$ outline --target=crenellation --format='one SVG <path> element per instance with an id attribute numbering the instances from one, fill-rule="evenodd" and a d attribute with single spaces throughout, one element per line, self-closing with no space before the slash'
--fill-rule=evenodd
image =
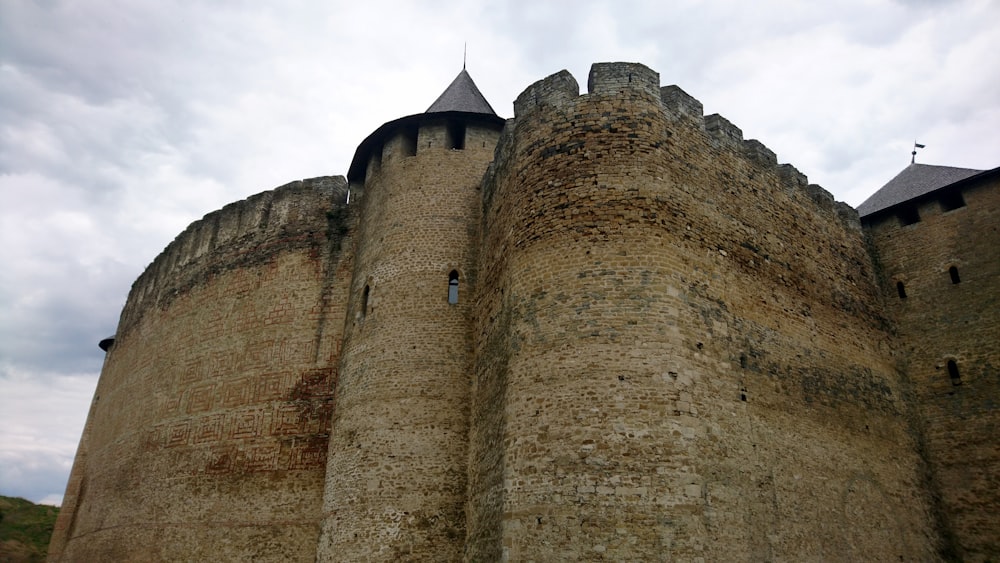
<path id="1" fill-rule="evenodd" d="M 550 105 L 558 107 L 570 102 L 580 96 L 579 85 L 573 76 L 566 70 L 562 70 L 541 80 L 536 82 L 528 87 L 518 96 L 513 105 L 515 118 L 527 115 L 537 108 L 544 105 Z"/>
<path id="2" fill-rule="evenodd" d="M 753 161 L 764 166 L 773 167 L 777 167 L 777 161 L 776 154 L 758 140 L 755 139 L 743 140 L 742 148 L 745 155 Z"/>
<path id="3" fill-rule="evenodd" d="M 807 184 L 804 188 L 806 193 L 818 206 L 822 211 L 831 212 L 834 210 L 835 199 L 832 194 L 817 184 Z"/>
<path id="4" fill-rule="evenodd" d="M 637 92 L 649 95 L 660 100 L 660 86 L 659 73 L 639 63 L 613 62 L 615 63 L 594 63 L 591 67 L 588 77 L 588 93 L 594 95 L 618 95 L 626 91 Z"/>
<path id="5" fill-rule="evenodd" d="M 433 121 L 422 125 L 419 130 L 418 137 L 418 152 L 435 149 L 445 149 L 448 145 L 448 131 L 445 121 Z"/>
<path id="6" fill-rule="evenodd" d="M 778 165 L 777 170 L 779 176 L 786 185 L 791 188 L 804 188 L 809 185 L 807 176 L 803 174 L 792 165 L 787 163 Z"/>
<path id="7" fill-rule="evenodd" d="M 238 236 L 240 231 L 241 217 L 244 207 L 237 202 L 228 204 L 218 211 L 218 226 L 216 236 L 216 246 L 221 246 L 227 244 Z"/>
<path id="8" fill-rule="evenodd" d="M 215 240 L 215 236 L 218 223 L 218 214 L 209 213 L 197 224 L 197 231 L 195 235 L 192 239 L 192 246 L 190 250 L 191 260 L 196 260 L 211 251 Z"/>
<path id="9" fill-rule="evenodd" d="M 382 159 L 383 145 L 376 145 L 372 150 L 368 157 L 366 170 L 365 173 L 366 177 L 374 175 L 379 172 L 382 164 Z"/>
<path id="10" fill-rule="evenodd" d="M 690 120 L 696 123 L 700 128 L 704 128 L 704 123 L 703 106 L 701 102 L 681 89 L 677 84 L 661 87 L 660 92 L 661 101 L 664 107 L 670 115 Z"/>
<path id="11" fill-rule="evenodd" d="M 418 145 L 417 136 L 410 137 L 402 130 L 389 138 L 383 146 L 382 153 L 382 166 L 387 167 L 392 167 L 397 165 L 404 159 L 415 155 Z"/>
<path id="12" fill-rule="evenodd" d="M 267 222 L 274 191 L 266 191 L 252 196 L 243 201 L 241 206 L 239 238 L 257 232 L 265 227 Z"/>
<path id="13" fill-rule="evenodd" d="M 129 328 L 140 318 L 145 310 L 157 303 L 163 304 L 173 299 L 178 289 L 198 278 L 206 266 L 212 268 L 227 267 L 227 261 L 240 261 L 246 259 L 241 254 L 252 248 L 263 249 L 277 245 L 276 250 L 283 244 L 297 244 L 323 231 L 326 226 L 325 220 L 295 237 L 284 240 L 291 232 L 309 224 L 304 217 L 315 212 L 317 198 L 330 200 L 324 205 L 343 205 L 346 194 L 346 180 L 342 176 L 293 182 L 272 190 L 260 193 L 205 215 L 202 219 L 192 223 L 160 253 L 134 283 L 120 322 L 119 331 Z"/>
<path id="14" fill-rule="evenodd" d="M 705 129 L 712 139 L 720 146 L 738 150 L 742 147 L 743 137 L 741 130 L 719 114 L 715 113 L 704 117 Z"/>

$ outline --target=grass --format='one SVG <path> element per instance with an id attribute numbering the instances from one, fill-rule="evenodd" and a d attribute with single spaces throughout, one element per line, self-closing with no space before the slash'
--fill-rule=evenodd
<path id="1" fill-rule="evenodd" d="M 0 496 L 0 562 L 45 562 L 49 542 L 58 513 L 60 508 L 44 505 L 37 505 L 21 498 Z"/>

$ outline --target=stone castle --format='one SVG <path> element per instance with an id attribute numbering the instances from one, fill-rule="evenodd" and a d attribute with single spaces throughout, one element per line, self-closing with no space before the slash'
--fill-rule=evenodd
<path id="1" fill-rule="evenodd" d="M 347 175 L 298 181 L 226 206 L 187 227 L 153 262 L 132 286 L 115 335 L 100 343 L 107 353 L 49 551 L 53 561 L 882 561 L 988 560 L 1000 557 L 1000 244 L 1000 168 L 984 171 L 912 164 L 856 210 L 833 197 L 720 115 L 703 116 L 701 103 L 639 63 L 594 64 L 585 95 L 569 72 L 561 71 L 528 87 L 514 102 L 514 119 L 498 118 L 464 69 L 427 112 L 385 123 L 360 144 Z"/>

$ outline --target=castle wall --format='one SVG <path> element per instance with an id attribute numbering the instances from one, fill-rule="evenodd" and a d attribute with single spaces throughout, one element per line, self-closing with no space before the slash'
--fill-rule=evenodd
<path id="1" fill-rule="evenodd" d="M 1000 249 L 1000 179 L 994 178 L 961 188 L 965 206 L 946 211 L 939 199 L 925 199 L 916 207 L 921 221 L 904 227 L 895 215 L 885 214 L 869 219 L 868 229 L 881 266 L 885 299 L 898 331 L 898 361 L 913 381 L 923 421 L 924 444 L 921 451 L 928 461 L 937 499 L 937 516 L 946 535 L 948 552 L 967 561 L 996 560 L 1000 555 L 1000 533 L 996 511 L 1000 501 L 1000 453 L 995 436 L 1000 423 Z M 955 267 L 958 277 L 955 284 L 948 270 Z M 954 362 L 956 379 L 949 372 L 949 362 Z M 903 298 L 896 284 L 902 283 Z"/>
<path id="2" fill-rule="evenodd" d="M 412 131 L 400 130 L 372 155 L 366 174 L 356 259 L 329 452 L 323 528 L 318 554 L 319 560 L 344 561 L 379 560 L 447 561 L 460 559 L 465 529 L 464 505 L 472 341 L 469 321 L 472 291 L 476 284 L 475 253 L 482 174 L 492 157 L 498 130 L 470 123 L 465 130 L 463 150 L 447 148 L 457 143 L 444 120 L 424 120 L 413 144 Z M 449 273 L 458 272 L 458 303 L 449 304 Z"/>
<path id="3" fill-rule="evenodd" d="M 107 355 L 84 436 L 85 456 L 79 457 L 67 492 L 76 499 L 74 508 L 61 514 L 52 560 L 81 561 L 134 560 L 311 561 L 315 559 L 328 437 L 344 316 L 351 256 L 340 251 L 352 218 L 343 204 L 347 185 L 343 178 L 322 178 L 294 183 L 228 206 L 191 225 L 149 267 L 135 283 L 122 314 L 114 346 Z"/>
<path id="4" fill-rule="evenodd" d="M 580 96 L 575 80 L 565 71 L 530 86 L 518 99 L 484 186 L 483 231 L 474 329 L 476 356 L 470 436 L 468 560 L 773 560 L 926 560 L 934 558 L 932 519 L 904 401 L 907 391 L 892 360 L 880 294 L 855 213 L 788 165 L 777 166 L 773 153 L 718 115 L 702 118 L 700 104 L 675 87 L 660 88 L 658 75 L 639 64 L 595 64 L 586 95 Z"/>

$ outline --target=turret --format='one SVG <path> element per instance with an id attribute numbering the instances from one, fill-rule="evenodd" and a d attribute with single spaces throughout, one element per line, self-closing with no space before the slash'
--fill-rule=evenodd
<path id="1" fill-rule="evenodd" d="M 464 69 L 426 112 L 398 119 L 381 126 L 359 146 L 349 172 L 352 194 L 361 195 L 362 212 L 331 437 L 324 509 L 325 516 L 318 556 L 332 560 L 394 559 L 399 557 L 436 561 L 455 560 L 461 556 L 465 530 L 464 503 L 472 345 L 469 312 L 476 281 L 474 244 L 480 213 L 480 181 L 491 159 L 504 120 L 497 116 Z"/>

